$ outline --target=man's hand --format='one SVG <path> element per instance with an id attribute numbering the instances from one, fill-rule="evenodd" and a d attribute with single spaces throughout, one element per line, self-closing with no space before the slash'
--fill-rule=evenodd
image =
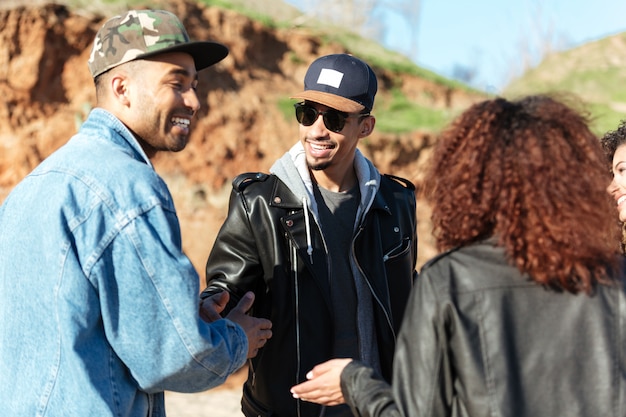
<path id="1" fill-rule="evenodd" d="M 225 308 L 230 298 L 230 294 L 226 291 L 221 292 L 217 293 L 210 296 L 201 301 L 200 306 L 200 315 L 203 320 L 207 322 L 212 322 L 218 320 L 222 318 L 220 314 Z"/>
<path id="2" fill-rule="evenodd" d="M 247 292 L 232 311 L 228 314 L 226 318 L 240 325 L 244 330 L 247 336 L 249 345 L 248 354 L 248 358 L 255 357 L 258 353 L 259 349 L 263 347 L 272 335 L 271 329 L 272 325 L 271 321 L 266 319 L 253 317 L 247 314 L 253 304 L 255 296 L 253 292 Z M 214 304 L 219 308 L 222 304 L 220 299 Z M 228 297 L 223 304 L 225 307 Z"/>
<path id="3" fill-rule="evenodd" d="M 343 370 L 353 359 L 333 359 L 316 366 L 306 375 L 308 380 L 298 385 L 294 386 L 290 390 L 294 398 L 299 398 L 303 400 L 329 406 L 333 406 L 345 403 L 340 384 L 340 377 Z"/>

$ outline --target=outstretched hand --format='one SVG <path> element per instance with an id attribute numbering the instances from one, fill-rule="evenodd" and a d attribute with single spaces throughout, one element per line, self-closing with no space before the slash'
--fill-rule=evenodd
<path id="1" fill-rule="evenodd" d="M 353 359 L 333 359 L 316 366 L 306 375 L 308 380 L 298 385 L 294 386 L 290 390 L 294 398 L 298 398 L 307 401 L 329 406 L 339 405 L 345 403 L 340 384 L 340 377 L 343 370 Z"/>
<path id="2" fill-rule="evenodd" d="M 259 349 L 265 345 L 268 339 L 272 337 L 272 333 L 271 329 L 272 325 L 271 321 L 267 319 L 253 317 L 247 314 L 254 302 L 255 297 L 253 292 L 247 292 L 226 317 L 228 319 L 240 325 L 244 330 L 248 339 L 248 358 L 255 357 L 258 353 Z M 218 309 L 222 304 L 220 298 L 215 302 Z M 224 307 L 228 299 L 227 297 Z"/>

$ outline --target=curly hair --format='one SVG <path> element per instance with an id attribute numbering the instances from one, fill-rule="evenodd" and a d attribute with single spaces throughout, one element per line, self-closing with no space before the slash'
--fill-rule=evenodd
<path id="1" fill-rule="evenodd" d="M 616 130 L 607 132 L 600 140 L 603 149 L 606 157 L 609 171 L 612 175 L 612 170 L 613 158 L 618 147 L 622 145 L 626 144 L 626 120 L 622 120 Z M 626 223 L 621 223 L 621 231 L 620 248 L 622 253 L 626 255 Z"/>
<path id="2" fill-rule="evenodd" d="M 600 140 L 602 147 L 604 151 L 610 168 L 615 153 L 618 147 L 626 143 L 626 120 L 622 120 L 616 130 L 607 132 Z"/>
<path id="3" fill-rule="evenodd" d="M 609 182 L 604 154 L 598 138 L 589 130 L 587 116 L 553 97 L 533 94 L 513 102 L 499 97 L 473 105 L 443 130 L 433 152 L 424 182 L 425 197 L 432 206 L 433 231 L 439 250 L 447 250 L 494 236 L 505 249 L 510 262 L 540 284 L 573 292 L 590 292 L 596 283 L 608 281 L 607 273 L 614 263 L 619 231 L 615 223 L 616 212 L 605 189 Z"/>

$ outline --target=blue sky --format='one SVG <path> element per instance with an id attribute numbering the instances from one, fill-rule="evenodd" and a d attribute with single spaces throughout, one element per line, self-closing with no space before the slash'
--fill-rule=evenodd
<path id="1" fill-rule="evenodd" d="M 544 53 L 546 47 L 553 50 L 565 50 L 613 34 L 626 31 L 626 0 L 419 0 L 420 10 L 417 28 L 410 29 L 403 18 L 396 13 L 379 11 L 388 30 L 381 41 L 388 48 L 404 53 L 419 65 L 452 79 L 465 70 L 473 74 L 471 84 L 480 89 L 496 93 L 514 77 L 520 75 L 525 66 L 537 64 Z M 297 7 L 307 3 L 301 0 L 287 0 Z M 416 47 L 415 55 L 411 54 L 410 37 Z"/>

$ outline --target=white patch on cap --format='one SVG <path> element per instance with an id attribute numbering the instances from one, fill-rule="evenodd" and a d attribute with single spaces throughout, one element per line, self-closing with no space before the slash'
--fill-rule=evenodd
<path id="1" fill-rule="evenodd" d="M 335 88 L 339 88 L 344 74 L 336 70 L 323 68 L 321 71 L 317 81 L 318 84 L 322 84 L 331 86 Z"/>

